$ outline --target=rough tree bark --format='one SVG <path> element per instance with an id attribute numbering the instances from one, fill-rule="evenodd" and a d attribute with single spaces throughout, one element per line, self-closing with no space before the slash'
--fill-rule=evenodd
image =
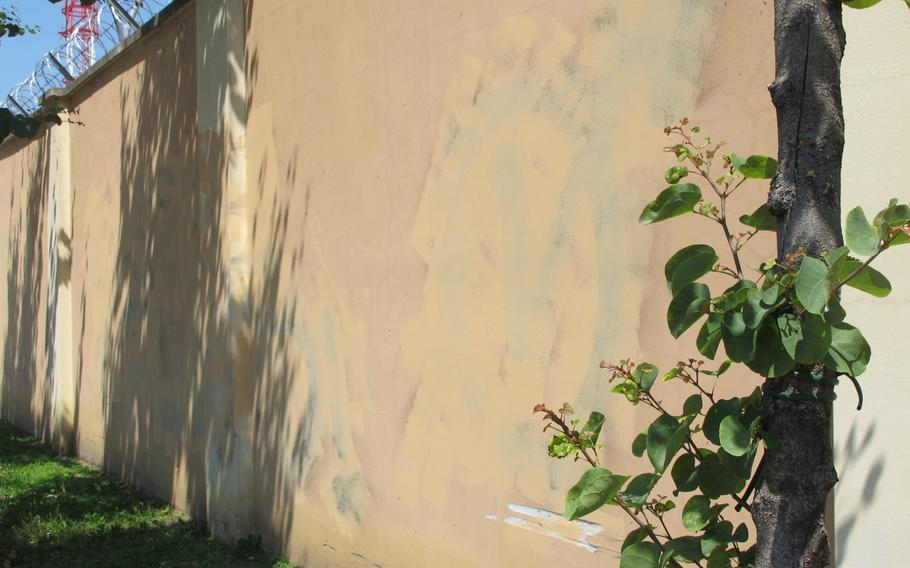
<path id="1" fill-rule="evenodd" d="M 769 211 L 778 218 L 777 253 L 779 261 L 786 264 L 789 254 L 802 253 L 817 257 L 842 244 L 840 208 L 840 183 L 844 130 L 840 83 L 840 65 L 845 45 L 841 0 L 775 0 L 775 39 L 776 77 L 769 88 L 777 113 L 779 153 L 779 168 L 768 197 Z M 833 382 L 815 383 L 790 375 L 765 382 L 765 401 L 771 413 L 769 419 L 781 435 L 780 448 L 766 452 L 752 510 L 757 530 L 757 568 L 821 568 L 831 564 L 831 553 L 824 522 L 826 498 L 838 479 L 833 464 L 831 433 Z M 778 397 L 783 392 L 806 394 L 820 401 Z"/>

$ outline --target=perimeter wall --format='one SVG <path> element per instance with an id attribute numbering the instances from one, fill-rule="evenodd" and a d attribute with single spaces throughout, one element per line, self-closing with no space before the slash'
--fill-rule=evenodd
<path id="1" fill-rule="evenodd" d="M 515 0 L 403 1 L 200 0 L 179 3 L 132 44 L 61 95 L 76 122 L 48 129 L 33 141 L 8 140 L 0 146 L 0 295 L 2 417 L 208 521 L 213 534 L 228 540 L 261 533 L 265 547 L 303 566 L 613 566 L 629 523 L 612 509 L 591 514 L 588 524 L 561 521 L 562 497 L 584 468 L 548 459 L 534 404 L 571 402 L 581 414 L 596 408 L 607 414 L 605 462 L 635 474 L 645 466 L 628 460 L 626 447 L 652 418 L 611 395 L 598 362 L 629 357 L 668 366 L 686 356 L 694 336 L 675 343 L 664 328 L 663 261 L 684 242 L 722 243 L 694 219 L 641 228 L 636 221 L 642 206 L 663 187 L 665 125 L 686 114 L 739 154 L 774 153 L 776 129 L 766 86 L 773 76 L 772 7 L 763 2 L 676 0 Z M 886 303 L 850 298 L 877 352 L 867 377 L 867 407 L 857 416 L 849 388 L 842 388 L 837 439 L 841 476 L 835 509 L 841 566 L 864 566 L 873 547 L 882 566 L 905 556 L 907 457 L 887 449 L 899 441 L 902 410 L 893 391 L 903 335 L 880 325 L 907 306 L 909 265 L 896 252 L 887 267 L 896 291 Z M 849 54 L 843 71 L 848 125 L 844 212 L 858 202 L 875 209 L 907 184 L 900 174 L 900 135 L 910 129 L 910 62 L 892 55 L 910 49 L 906 8 L 896 3 L 848 16 Z M 765 188 L 756 183 L 742 199 L 744 213 L 764 200 Z M 770 239 L 756 239 L 751 265 L 774 253 Z M 737 391 L 754 377 L 730 377 Z"/>

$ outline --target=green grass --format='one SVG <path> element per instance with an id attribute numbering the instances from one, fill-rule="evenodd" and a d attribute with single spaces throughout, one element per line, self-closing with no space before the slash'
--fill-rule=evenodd
<path id="1" fill-rule="evenodd" d="M 51 448 L 16 430 L 0 420 L 0 566 L 57 567 L 182 567 L 292 568 L 286 561 L 268 559 L 259 548 L 258 539 L 247 539 L 230 548 L 206 536 L 204 529 L 186 518 L 164 502 L 145 497 L 114 479 L 73 460 L 55 456 Z"/>

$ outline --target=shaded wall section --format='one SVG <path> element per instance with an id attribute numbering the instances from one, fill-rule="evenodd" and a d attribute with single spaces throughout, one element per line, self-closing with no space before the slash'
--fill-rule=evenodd
<path id="1" fill-rule="evenodd" d="M 686 113 L 740 154 L 775 152 L 775 128 L 765 87 L 773 77 L 771 8 L 760 2 L 571 0 L 409 1 L 198 0 L 173 11 L 65 96 L 79 123 L 53 128 L 32 142 L 10 141 L 0 146 L 3 291 L 2 415 L 196 515 L 225 539 L 260 533 L 267 547 L 304 566 L 614 566 L 629 522 L 613 510 L 598 511 L 582 524 L 559 518 L 564 493 L 582 471 L 582 465 L 550 461 L 533 405 L 569 401 L 581 412 L 597 408 L 608 416 L 605 462 L 634 475 L 645 467 L 625 456 L 629 441 L 653 418 L 610 395 L 598 362 L 629 356 L 667 366 L 690 355 L 691 336 L 673 342 L 662 323 L 667 300 L 662 263 L 683 242 L 722 243 L 697 223 L 678 222 L 647 229 L 634 223 L 644 203 L 663 187 L 664 126 Z M 749 264 L 773 255 L 773 242 L 758 239 Z M 758 184 L 742 203 L 746 213 L 765 198 Z M 730 377 L 733 390 L 755 378 Z"/>

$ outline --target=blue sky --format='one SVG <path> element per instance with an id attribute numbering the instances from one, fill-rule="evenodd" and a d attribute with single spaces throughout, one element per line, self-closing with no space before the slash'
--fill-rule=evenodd
<path id="1" fill-rule="evenodd" d="M 62 3 L 52 4 L 46 0 L 0 0 L 0 5 L 15 7 L 24 23 L 42 28 L 36 34 L 4 39 L 0 45 L 0 97 L 5 98 L 10 89 L 30 74 L 39 58 L 45 53 L 63 42 L 57 32 L 63 27 L 64 19 L 61 10 Z"/>

